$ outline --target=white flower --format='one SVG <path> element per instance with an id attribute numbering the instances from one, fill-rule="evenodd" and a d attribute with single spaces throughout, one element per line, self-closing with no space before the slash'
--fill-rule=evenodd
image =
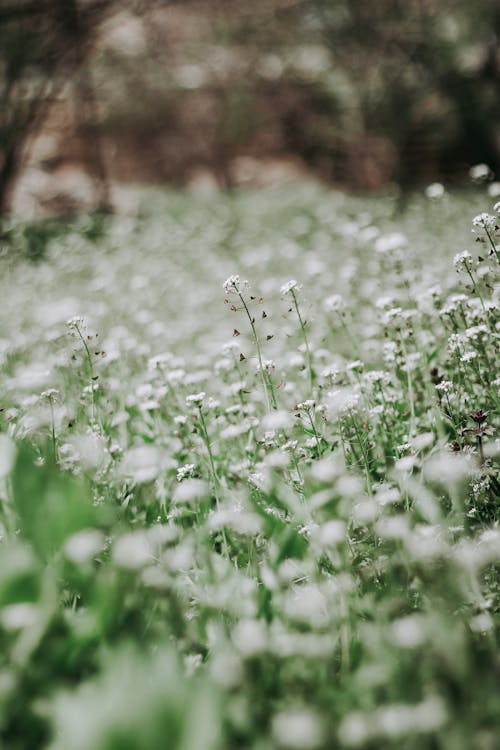
<path id="1" fill-rule="evenodd" d="M 469 251 L 465 250 L 464 251 L 455 255 L 453 261 L 454 266 L 457 271 L 463 268 L 467 268 L 473 261 L 473 257 Z"/>
<path id="2" fill-rule="evenodd" d="M 220 438 L 224 440 L 233 440 L 248 432 L 251 426 L 247 420 L 243 420 L 238 424 L 230 424 L 220 432 Z"/>
<path id="3" fill-rule="evenodd" d="M 296 279 L 292 279 L 287 282 L 281 286 L 280 291 L 281 295 L 285 295 L 293 290 L 300 291 L 302 285 L 298 283 Z"/>
<path id="4" fill-rule="evenodd" d="M 72 449 L 74 457 L 78 460 L 84 469 L 95 471 L 104 466 L 108 455 L 105 441 L 102 436 L 91 430 L 87 430 L 87 433 L 77 433 L 70 438 L 69 443 Z"/>
<path id="5" fill-rule="evenodd" d="M 315 402 L 313 399 L 309 399 L 305 401 L 297 404 L 296 409 L 298 410 L 309 411 L 315 408 Z"/>
<path id="6" fill-rule="evenodd" d="M 334 546 L 344 541 L 346 536 L 346 523 L 340 520 L 333 520 L 327 522 L 320 526 L 314 536 L 320 543 L 322 545 L 326 547 Z"/>
<path id="7" fill-rule="evenodd" d="M 453 389 L 453 384 L 452 382 L 447 380 L 443 380 L 435 386 L 437 391 L 444 393 L 450 393 Z"/>
<path id="8" fill-rule="evenodd" d="M 12 469 L 13 468 L 16 456 L 16 449 L 12 440 L 6 434 L 0 434 L 0 480 L 8 476 Z"/>
<path id="9" fill-rule="evenodd" d="M 161 453 L 158 448 L 152 445 L 139 445 L 134 446 L 127 450 L 121 463 L 121 472 L 125 477 L 129 477 L 139 484 L 151 481 L 159 475 L 161 467 Z"/>
<path id="10" fill-rule="evenodd" d="M 189 463 L 181 466 L 177 469 L 177 481 L 180 482 L 187 477 L 193 475 L 195 468 L 194 464 Z"/>
<path id="11" fill-rule="evenodd" d="M 223 528 L 227 528 L 239 534 L 253 536 L 259 533 L 262 529 L 262 522 L 260 517 L 254 513 L 237 508 L 227 508 L 212 512 L 208 519 L 208 527 L 213 531 L 219 530 Z"/>
<path id="12" fill-rule="evenodd" d="M 104 535 L 98 529 L 85 529 L 70 536 L 66 541 L 64 547 L 64 552 L 67 559 L 76 564 L 82 564 L 93 559 L 104 547 Z"/>
<path id="13" fill-rule="evenodd" d="M 124 534 L 115 541 L 113 548 L 113 561 L 120 567 L 127 570 L 137 570 L 149 564 L 153 559 L 153 549 L 151 544 L 145 531 L 139 530 Z"/>
<path id="14" fill-rule="evenodd" d="M 356 411 L 358 409 L 360 400 L 360 393 L 349 387 L 342 387 L 327 393 L 327 400 L 328 412 L 331 418 L 349 414 Z"/>
<path id="15" fill-rule="evenodd" d="M 25 602 L 20 603 L 11 604 L 2 608 L 0 617 L 2 626 L 7 630 L 14 631 L 29 627 L 35 624 L 39 616 L 39 610 L 37 606 L 31 603 Z"/>
<path id="16" fill-rule="evenodd" d="M 264 417 L 262 421 L 262 427 L 267 430 L 273 430 L 288 429 L 292 427 L 294 423 L 292 416 L 287 412 L 282 410 L 278 410 L 272 412 Z"/>
<path id="17" fill-rule="evenodd" d="M 173 498 L 172 499 L 174 504 L 190 504 L 196 500 L 201 499 L 207 494 L 207 488 L 206 484 L 203 480 L 188 478 L 180 483 L 176 488 L 173 494 Z"/>
<path id="18" fill-rule="evenodd" d="M 476 228 L 484 229 L 488 231 L 492 231 L 495 229 L 497 222 L 497 217 L 494 216 L 485 212 L 484 212 L 477 215 L 473 218 L 472 223 L 473 227 Z"/>
<path id="19" fill-rule="evenodd" d="M 289 709 L 278 714 L 273 718 L 272 725 L 272 731 L 273 737 L 278 746 L 287 750 L 312 750 L 322 745 L 324 741 L 324 729 L 320 717 L 308 709 L 298 708 L 294 710 Z"/>
<path id="20" fill-rule="evenodd" d="M 374 247 L 375 251 L 380 254 L 384 254 L 404 247 L 408 244 L 408 240 L 404 234 L 398 232 L 394 232 L 380 237 L 376 241 Z"/>
<path id="21" fill-rule="evenodd" d="M 444 186 L 440 183 L 435 182 L 431 184 L 426 187 L 425 192 L 426 197 L 431 200 L 437 200 L 441 199 L 444 195 L 445 191 Z"/>
<path id="22" fill-rule="evenodd" d="M 46 398 L 50 400 L 59 396 L 59 392 L 57 389 L 53 388 L 49 388 L 41 393 L 41 398 Z"/>
<path id="23" fill-rule="evenodd" d="M 191 405 L 192 404 L 201 406 L 202 405 L 206 395 L 205 392 L 202 391 L 196 394 L 192 394 L 186 397 L 186 401 L 187 405 Z"/>
<path id="24" fill-rule="evenodd" d="M 481 182 L 487 180 L 491 175 L 491 171 L 488 165 L 481 163 L 472 166 L 469 170 L 469 175 L 471 179 L 475 182 Z"/>
<path id="25" fill-rule="evenodd" d="M 241 280 L 240 276 L 237 273 L 236 275 L 232 275 L 227 278 L 223 285 L 224 292 L 227 294 L 240 294 L 243 290 L 248 289 L 250 283 L 246 280 Z"/>
<path id="26" fill-rule="evenodd" d="M 345 303 L 342 295 L 338 294 L 332 294 L 325 299 L 323 304 L 326 311 L 333 312 L 341 311 L 345 309 Z"/>
<path id="27" fill-rule="evenodd" d="M 238 652 L 245 657 L 252 657 L 266 651 L 268 647 L 268 637 L 266 625 L 262 620 L 255 620 L 245 619 L 238 622 L 232 632 L 232 640 Z"/>
<path id="28" fill-rule="evenodd" d="M 416 615 L 409 615 L 396 620 L 392 623 L 391 632 L 391 637 L 396 644 L 401 648 L 405 648 L 409 649 L 416 648 L 424 643 L 426 638 L 426 633 L 423 624 L 423 617 Z"/>
<path id="29" fill-rule="evenodd" d="M 263 360 L 262 363 L 262 369 L 260 363 L 257 364 L 257 371 L 260 371 L 261 369 L 269 374 L 270 374 L 275 371 L 276 365 L 274 361 L 275 360 L 268 359 L 270 360 Z"/>
<path id="30" fill-rule="evenodd" d="M 474 468 L 465 456 L 452 454 L 443 451 L 434 454 L 427 459 L 423 468 L 424 478 L 428 481 L 437 483 L 442 486 L 459 486 L 469 478 L 473 472 Z"/>
<path id="31" fill-rule="evenodd" d="M 470 341 L 474 341 L 483 336 L 487 337 L 489 334 L 489 330 L 486 325 L 482 324 L 481 325 L 473 326 L 466 329 L 464 333 L 466 338 Z"/>

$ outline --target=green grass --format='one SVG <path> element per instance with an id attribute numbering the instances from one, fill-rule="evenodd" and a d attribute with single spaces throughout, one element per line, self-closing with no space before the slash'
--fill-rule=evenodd
<path id="1" fill-rule="evenodd" d="M 177 193 L 146 193 L 141 216 L 94 220 L 87 216 L 55 228 L 12 221 L 3 233 L 0 332 L 0 745 L 10 749 L 95 750 L 338 749 L 493 750 L 498 746 L 500 695 L 499 621 L 498 342 L 499 327 L 497 229 L 472 228 L 472 218 L 495 202 L 481 189 L 431 200 L 416 195 L 401 214 L 394 197 L 354 198 L 306 185 L 299 188 L 202 199 Z"/>

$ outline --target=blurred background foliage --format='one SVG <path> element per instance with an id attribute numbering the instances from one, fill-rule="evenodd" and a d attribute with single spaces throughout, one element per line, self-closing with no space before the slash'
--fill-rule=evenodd
<path id="1" fill-rule="evenodd" d="M 472 164 L 484 162 L 497 171 L 500 158 L 500 6 L 496 0 L 375 0 L 255 0 L 251 5 L 235 0 L 123 0 L 2 0 L 0 7 L 0 137 L 0 206 L 3 213 L 13 206 L 19 212 L 37 210 L 68 213 L 79 207 L 108 208 L 113 202 L 113 185 L 127 183 L 193 185 L 230 188 L 244 183 L 261 184 L 306 175 L 355 190 L 377 189 L 394 182 L 406 189 L 440 179 L 459 182 Z"/>

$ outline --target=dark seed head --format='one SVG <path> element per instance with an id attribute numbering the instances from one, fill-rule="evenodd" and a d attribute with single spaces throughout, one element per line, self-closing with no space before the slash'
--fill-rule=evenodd
<path id="1" fill-rule="evenodd" d="M 481 424 L 485 422 L 488 416 L 488 412 L 486 412 L 481 409 L 476 409 L 471 415 L 472 420 L 477 424 L 481 425 Z"/>

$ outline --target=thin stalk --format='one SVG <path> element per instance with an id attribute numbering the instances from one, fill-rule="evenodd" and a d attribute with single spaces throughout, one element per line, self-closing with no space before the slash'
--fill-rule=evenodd
<path id="1" fill-rule="evenodd" d="M 491 236 L 490 233 L 486 227 L 484 227 L 487 236 L 491 247 L 493 252 L 494 253 L 499 264 L 500 264 L 500 257 L 496 248 L 496 245 Z"/>
<path id="2" fill-rule="evenodd" d="M 403 338 L 401 336 L 401 345 L 405 356 L 407 373 L 407 379 L 408 397 L 410 408 L 410 434 L 412 437 L 415 433 L 416 422 L 416 418 L 414 404 L 414 395 L 413 384 L 410 365 L 407 351 L 404 342 Z"/>
<path id="3" fill-rule="evenodd" d="M 246 313 L 251 327 L 253 338 L 256 348 L 261 378 L 268 410 L 270 413 L 271 409 L 271 402 L 269 396 L 269 389 L 266 381 L 259 340 L 257 334 L 254 322 L 247 305 L 241 293 L 239 291 L 238 294 Z M 274 394 L 273 392 L 273 403 L 275 403 Z"/>
<path id="4" fill-rule="evenodd" d="M 307 413 L 311 426 L 316 443 L 317 444 L 318 452 L 321 456 L 321 445 L 320 438 L 310 411 L 305 412 Z"/>
<path id="5" fill-rule="evenodd" d="M 91 354 L 85 338 L 82 334 L 78 325 L 76 325 L 75 328 L 83 344 L 85 350 L 89 368 L 90 376 L 91 395 L 91 399 L 92 421 L 95 422 L 95 409 L 94 382 L 94 369 Z"/>
<path id="6" fill-rule="evenodd" d="M 363 458 L 363 462 L 365 467 L 365 471 L 367 483 L 367 487 L 369 495 L 372 496 L 371 480 L 369 468 L 369 461 L 368 456 L 363 445 L 362 438 L 357 422 L 357 421 L 354 417 L 352 421 L 355 431 Z"/>
<path id="7" fill-rule="evenodd" d="M 202 428 L 202 436 L 208 453 L 210 469 L 211 470 L 216 506 L 219 511 L 220 507 L 220 481 L 216 471 L 214 458 L 207 429 L 205 418 L 200 403 L 198 406 L 200 421 Z M 223 527 L 221 531 L 223 541 L 224 551 L 227 557 L 229 558 L 229 551 L 226 534 Z"/>
<path id="8" fill-rule="evenodd" d="M 482 307 L 486 317 L 486 323 L 488 317 L 484 301 L 482 296 L 477 286 L 476 282 L 472 273 L 467 263 L 465 261 L 464 265 L 467 273 L 472 282 L 473 290 L 480 300 Z"/>
<path id="9" fill-rule="evenodd" d="M 219 509 L 219 505 L 220 501 L 219 496 L 220 482 L 216 471 L 214 459 L 208 434 L 207 430 L 206 423 L 201 405 L 198 406 L 200 419 L 200 423 L 202 426 L 202 435 L 207 450 L 212 477 L 217 508 Z"/>
<path id="10" fill-rule="evenodd" d="M 54 410 L 53 399 L 50 395 L 49 399 L 51 415 L 51 436 L 53 453 L 54 461 L 57 463 L 58 458 L 56 437 L 55 430 L 55 423 Z"/>
<path id="11" fill-rule="evenodd" d="M 311 395 L 313 394 L 314 382 L 314 375 L 312 365 L 312 358 L 305 328 L 305 324 L 302 318 L 296 295 L 293 287 L 290 291 L 299 322 L 306 351 L 306 356 L 310 383 Z"/>

